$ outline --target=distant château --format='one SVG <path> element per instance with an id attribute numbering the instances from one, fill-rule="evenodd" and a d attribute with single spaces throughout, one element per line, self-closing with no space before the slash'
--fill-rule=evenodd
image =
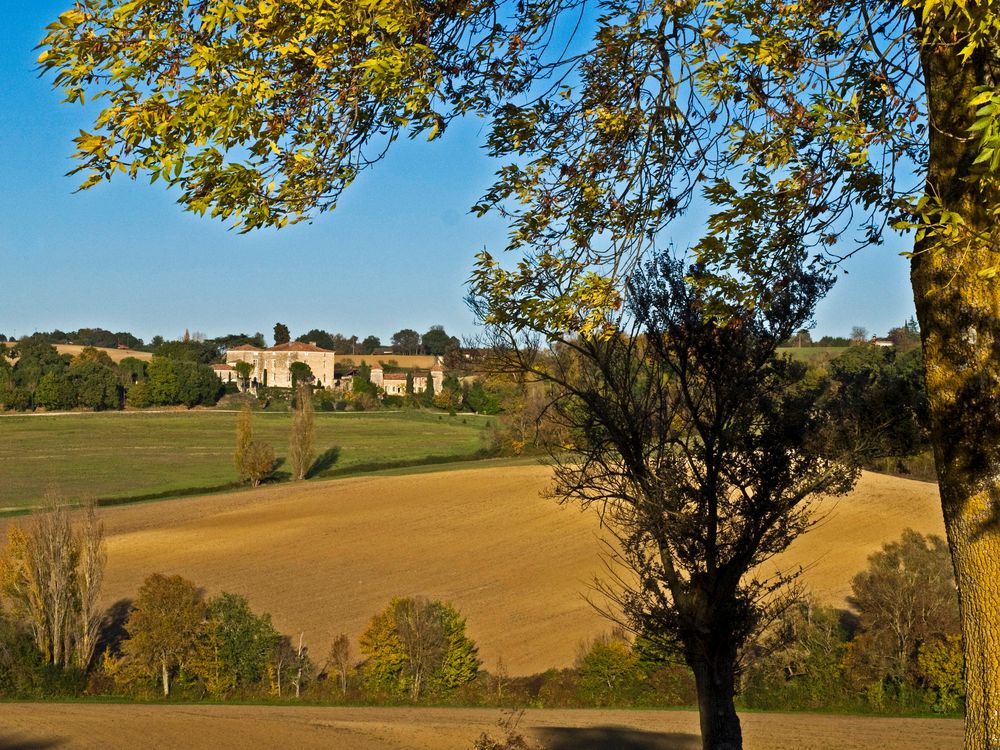
<path id="1" fill-rule="evenodd" d="M 260 387 L 292 387 L 292 366 L 296 361 L 308 365 L 317 387 L 350 389 L 352 379 L 342 375 L 354 375 L 357 369 L 337 376 L 335 369 L 335 352 L 312 343 L 292 342 L 276 345 L 269 348 L 262 348 L 247 344 L 234 347 L 226 351 L 226 363 L 213 365 L 213 369 L 223 382 L 233 382 L 244 388 L 234 366 L 240 362 L 249 362 L 253 368 L 247 386 L 254 391 Z M 384 372 L 382 365 L 377 363 L 371 366 L 369 380 L 385 395 L 405 395 L 407 391 L 407 372 Z M 411 370 L 412 393 L 420 394 L 426 390 L 429 376 L 435 393 L 440 393 L 443 387 L 444 369 L 439 359 L 429 370 Z"/>
<path id="2" fill-rule="evenodd" d="M 226 365 L 230 368 L 232 380 L 237 380 L 232 367 L 238 362 L 247 362 L 253 365 L 253 371 L 250 378 L 250 387 L 292 387 L 291 365 L 295 362 L 302 362 L 308 365 L 318 387 L 332 386 L 335 379 L 335 352 L 315 345 L 311 343 L 289 342 L 263 349 L 247 344 L 231 348 L 226 353 Z M 225 371 L 217 370 L 217 374 L 224 380 L 227 379 Z"/>

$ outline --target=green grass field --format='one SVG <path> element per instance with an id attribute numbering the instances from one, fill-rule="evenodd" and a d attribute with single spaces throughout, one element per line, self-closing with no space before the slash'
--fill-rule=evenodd
<path id="1" fill-rule="evenodd" d="M 235 440 L 236 412 L 197 411 L 169 413 L 86 413 L 52 416 L 0 416 L 0 514 L 35 504 L 51 491 L 73 502 L 92 498 L 102 502 L 122 502 L 216 491 L 235 487 L 236 476 L 232 458 Z M 417 412 L 390 413 L 316 413 L 316 453 L 327 455 L 317 476 L 331 476 L 404 466 L 475 458 L 483 448 L 486 419 L 467 415 L 451 416 Z M 280 459 L 286 455 L 291 416 L 287 413 L 256 413 L 254 438 L 272 443 Z M 278 477 L 287 476 L 287 467 L 279 466 Z"/>

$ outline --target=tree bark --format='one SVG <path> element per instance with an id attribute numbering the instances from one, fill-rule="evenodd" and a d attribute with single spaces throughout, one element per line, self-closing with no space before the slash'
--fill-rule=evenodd
<path id="1" fill-rule="evenodd" d="M 743 750 L 741 724 L 734 705 L 736 656 L 735 649 L 730 643 L 717 644 L 709 642 L 699 645 L 698 652 L 689 656 L 689 663 L 694 674 L 698 699 L 703 750 Z"/>
<path id="2" fill-rule="evenodd" d="M 968 180 L 979 145 L 967 136 L 975 110 L 968 105 L 974 86 L 986 83 L 987 64 L 975 58 L 965 64 L 958 58 L 956 46 L 940 45 L 924 50 L 922 59 L 930 111 L 930 148 L 926 194 L 940 199 L 945 209 L 961 215 L 965 230 L 957 236 L 931 232 L 917 244 L 910 271 L 921 329 L 931 426 L 944 519 L 958 585 L 966 670 L 966 750 L 983 750 L 1000 747 L 1000 409 L 1000 280 L 979 278 L 977 272 L 1000 261 L 991 239 L 993 224 L 985 206 L 996 201 L 980 192 L 975 182 Z"/>

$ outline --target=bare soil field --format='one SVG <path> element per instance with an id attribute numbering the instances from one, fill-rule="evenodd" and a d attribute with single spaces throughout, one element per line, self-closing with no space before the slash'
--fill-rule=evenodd
<path id="1" fill-rule="evenodd" d="M 118 362 L 127 357 L 134 357 L 138 359 L 148 361 L 152 359 L 152 354 L 149 352 L 127 349 L 96 347 L 99 351 L 107 353 L 113 361 Z M 81 345 L 63 344 L 56 344 L 55 347 L 60 354 L 69 354 L 76 357 L 85 347 Z M 8 347 L 17 342 L 7 342 Z"/>
<path id="2" fill-rule="evenodd" d="M 110 750 L 152 747 L 220 750 L 276 747 L 333 750 L 467 750 L 484 730 L 497 736 L 498 710 L 454 709 L 153 705 L 4 704 L 0 748 L 50 748 Z M 937 750 L 959 750 L 962 746 L 962 721 L 942 719 L 909 719 L 807 714 L 747 714 L 742 716 L 746 750 L 901 750 L 919 747 Z M 519 726 L 527 736 L 548 750 L 697 750 L 700 746 L 697 714 L 692 711 L 533 710 L 525 713 Z"/>
<path id="3" fill-rule="evenodd" d="M 469 635 L 477 641 L 485 667 L 492 670 L 501 656 L 510 674 L 527 674 L 573 664 L 580 644 L 610 629 L 610 624 L 584 599 L 595 576 L 605 575 L 598 517 L 539 495 L 550 479 L 546 467 L 483 464 L 467 469 L 396 476 L 366 476 L 100 509 L 108 534 L 108 567 L 104 598 L 108 605 L 132 597 L 149 573 L 181 574 L 204 587 L 209 595 L 228 590 L 246 596 L 255 610 L 270 612 L 279 630 L 296 637 L 301 631 L 316 660 L 322 661 L 335 635 L 344 631 L 354 642 L 369 620 L 393 596 L 423 595 L 450 601 L 467 617 Z M 943 534 L 936 485 L 865 473 L 854 493 L 821 506 L 822 522 L 794 543 L 779 562 L 786 567 L 805 566 L 804 582 L 826 603 L 844 607 L 852 576 L 865 566 L 867 556 L 909 527 L 925 533 Z"/>

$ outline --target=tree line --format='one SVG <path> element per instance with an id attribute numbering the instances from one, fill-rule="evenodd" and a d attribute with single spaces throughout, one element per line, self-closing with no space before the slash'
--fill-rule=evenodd
<path id="1" fill-rule="evenodd" d="M 268 613 L 255 614 L 245 596 L 224 592 L 210 598 L 193 582 L 178 575 L 152 574 L 145 579 L 133 600 L 122 601 L 106 612 L 98 608 L 107 557 L 103 528 L 90 505 L 78 519 L 54 498 L 25 523 L 11 525 L 0 562 L 0 697 L 33 698 L 79 695 L 111 695 L 136 698 L 181 694 L 184 698 L 299 698 L 308 688 L 320 697 L 363 700 L 444 699 L 478 677 L 480 666 L 476 644 L 465 635 L 465 620 L 451 605 L 417 596 L 394 598 L 361 634 L 356 655 L 346 634 L 337 636 L 324 662 L 312 658 L 301 634 L 296 640 L 277 632 Z"/>
<path id="2" fill-rule="evenodd" d="M 246 597 L 225 591 L 210 597 L 193 582 L 178 575 L 155 573 L 146 578 L 133 599 L 121 601 L 106 611 L 98 607 L 107 558 L 103 527 L 91 506 L 76 514 L 53 499 L 26 521 L 10 526 L 0 562 L 0 697 L 21 699 L 81 695 L 155 698 L 264 700 L 301 697 L 330 702 L 444 702 L 458 705 L 655 707 L 693 705 L 697 699 L 695 679 L 678 642 L 649 632 L 631 636 L 620 628 L 580 645 L 574 666 L 533 675 L 510 675 L 501 658 L 486 671 L 475 643 L 466 636 L 464 617 L 449 603 L 416 596 L 394 598 L 371 619 L 355 644 L 341 632 L 322 657 L 311 652 L 302 634 L 293 637 L 276 631 L 269 614 L 255 612 Z M 852 580 L 849 611 L 822 606 L 804 595 L 777 614 L 766 629 L 740 652 L 741 704 L 751 708 L 864 710 L 892 714 L 914 711 L 960 714 L 964 699 L 956 590 L 944 540 L 907 530 L 899 540 L 886 544 Z"/>
<path id="3" fill-rule="evenodd" d="M 199 332 L 186 331 L 181 338 L 171 341 L 157 334 L 148 343 L 128 332 L 113 332 L 100 328 L 82 328 L 75 331 L 56 330 L 36 333 L 21 338 L 51 344 L 71 344 L 101 348 L 120 348 L 157 353 L 168 356 L 167 352 L 189 351 L 186 356 L 208 364 L 220 361 L 225 350 L 242 345 L 266 348 L 267 344 L 263 333 L 232 333 L 210 338 Z M 424 354 L 441 356 L 459 347 L 459 339 L 448 334 L 443 325 L 433 325 L 423 334 L 406 327 L 390 336 L 390 345 L 397 354 L 408 355 Z M 294 341 L 308 343 L 342 354 L 371 354 L 384 346 L 380 338 L 374 334 L 363 338 L 314 328 L 296 337 Z M 277 322 L 273 329 L 274 344 L 288 343 L 293 340 L 287 324 Z M 7 335 L 0 334 L 0 343 L 8 341 Z"/>
<path id="4" fill-rule="evenodd" d="M 127 356 L 116 364 L 107 353 L 92 347 L 86 347 L 77 355 L 59 354 L 54 346 L 37 339 L 25 339 L 5 351 L 8 356 L 0 356 L 0 408 L 24 411 L 39 408 L 54 410 L 86 409 L 97 411 L 136 407 L 183 405 L 188 406 L 215 405 L 226 389 L 211 368 L 196 361 L 155 354 L 150 362 Z"/>

